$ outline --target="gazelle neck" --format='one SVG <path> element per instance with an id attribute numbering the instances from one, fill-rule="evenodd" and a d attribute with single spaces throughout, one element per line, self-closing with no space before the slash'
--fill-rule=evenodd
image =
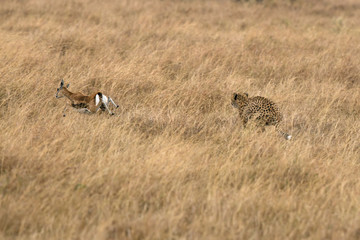
<path id="1" fill-rule="evenodd" d="M 69 91 L 66 87 L 63 87 L 62 91 L 64 96 L 68 98 L 70 101 L 71 99 L 71 95 L 72 97 L 73 93 Z"/>

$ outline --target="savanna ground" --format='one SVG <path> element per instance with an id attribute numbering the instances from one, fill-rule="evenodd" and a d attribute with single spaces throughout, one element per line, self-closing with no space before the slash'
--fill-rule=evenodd
<path id="1" fill-rule="evenodd" d="M 225 1 L 151 1 L 79 0 L 57 1 L 40 0 L 18 1 L 2 0 L 0 8 L 0 239 L 360 239 L 360 16 L 360 3 L 355 0 L 292 1 L 278 0 L 258 2 Z M 265 132 L 241 126 L 236 110 L 230 104 L 231 94 L 236 91 L 268 97 L 278 103 L 284 114 L 283 128 L 294 136 L 291 141 L 286 141 L 269 126 Z M 54 99 L 61 78 L 71 84 L 70 90 L 88 93 L 98 89 L 110 96 L 120 105 L 114 117 L 106 114 L 84 115 L 71 111 L 62 117 L 65 99 Z"/>

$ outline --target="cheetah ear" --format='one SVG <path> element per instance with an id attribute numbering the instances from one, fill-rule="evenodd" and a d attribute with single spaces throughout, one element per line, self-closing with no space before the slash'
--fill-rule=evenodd
<path id="1" fill-rule="evenodd" d="M 233 93 L 233 99 L 236 100 L 238 96 L 238 94 L 237 93 Z"/>
<path id="2" fill-rule="evenodd" d="M 67 84 L 66 88 L 69 88 L 70 84 L 71 83 Z"/>
<path id="3" fill-rule="evenodd" d="M 248 97 L 248 93 L 243 93 L 247 96 L 245 97 Z"/>

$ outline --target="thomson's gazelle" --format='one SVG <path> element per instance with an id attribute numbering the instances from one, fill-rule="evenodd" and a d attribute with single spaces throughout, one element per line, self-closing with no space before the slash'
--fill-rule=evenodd
<path id="1" fill-rule="evenodd" d="M 100 109 L 103 111 L 107 110 L 110 115 L 115 115 L 110 110 L 108 106 L 110 102 L 117 108 L 119 107 L 111 98 L 106 96 L 100 92 L 97 92 L 90 95 L 85 95 L 79 92 L 73 93 L 68 90 L 69 84 L 65 87 L 62 79 L 59 88 L 57 88 L 56 98 L 60 98 L 64 97 L 68 98 L 71 102 L 71 107 L 75 108 L 78 112 L 85 113 L 96 113 Z M 67 106 L 67 104 L 63 111 L 63 116 L 66 117 L 65 113 Z"/>

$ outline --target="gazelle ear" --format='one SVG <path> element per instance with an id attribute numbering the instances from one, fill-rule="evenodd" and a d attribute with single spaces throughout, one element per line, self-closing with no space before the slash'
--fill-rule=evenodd
<path id="1" fill-rule="evenodd" d="M 248 97 L 248 93 L 243 93 L 247 96 L 245 97 Z"/>
<path id="2" fill-rule="evenodd" d="M 69 88 L 70 84 L 70 83 L 66 85 L 66 88 Z"/>

